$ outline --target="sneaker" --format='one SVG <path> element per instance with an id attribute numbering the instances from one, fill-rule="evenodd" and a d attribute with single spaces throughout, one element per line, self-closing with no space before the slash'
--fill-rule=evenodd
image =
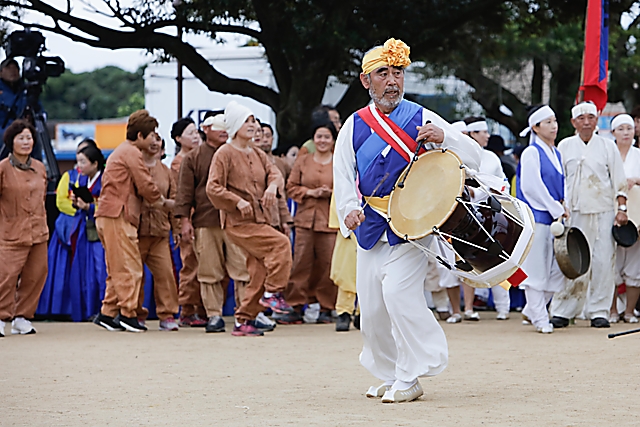
<path id="1" fill-rule="evenodd" d="M 536 331 L 543 334 L 549 334 L 553 333 L 554 328 L 553 324 L 549 323 L 541 327 L 536 327 Z"/>
<path id="2" fill-rule="evenodd" d="M 261 312 L 260 312 L 255 319 L 248 322 L 256 328 L 264 332 L 270 332 L 274 330 L 276 326 L 276 323 L 270 319 Z"/>
<path id="3" fill-rule="evenodd" d="M 382 403 L 396 403 L 409 402 L 417 399 L 424 394 L 423 390 L 419 382 L 417 382 L 412 386 L 405 390 L 396 390 L 390 389 L 384 393 L 382 399 Z"/>
<path id="4" fill-rule="evenodd" d="M 130 332 L 138 333 L 140 332 L 144 332 L 148 329 L 144 326 L 139 324 L 138 320 L 135 316 L 130 318 L 120 314 L 113 320 L 118 323 L 125 329 Z"/>
<path id="5" fill-rule="evenodd" d="M 332 323 L 333 320 L 332 315 L 330 311 L 321 311 L 317 319 L 316 323 L 321 324 L 328 324 Z"/>
<path id="6" fill-rule="evenodd" d="M 24 335 L 31 334 L 35 334 L 36 332 L 31 323 L 31 322 L 23 317 L 17 317 L 12 321 L 12 325 L 11 334 L 19 334 Z"/>
<path id="7" fill-rule="evenodd" d="M 602 317 L 596 317 L 598 318 L 591 319 L 591 327 L 600 328 L 609 328 L 610 324 L 608 320 Z"/>
<path id="8" fill-rule="evenodd" d="M 446 319 L 446 323 L 451 323 L 449 324 L 457 323 L 461 323 L 462 321 L 462 315 L 461 317 L 460 313 L 455 313 L 448 318 Z"/>
<path id="9" fill-rule="evenodd" d="M 280 293 L 272 294 L 271 297 L 267 298 L 263 295 L 259 302 L 263 306 L 270 309 L 274 312 L 283 314 L 288 313 L 292 313 L 293 309 L 284 299 Z"/>
<path id="10" fill-rule="evenodd" d="M 472 310 L 468 310 L 464 312 L 464 320 L 469 321 L 479 321 L 480 319 L 479 314 L 476 312 Z"/>
<path id="11" fill-rule="evenodd" d="M 111 332 L 118 331 L 123 331 L 126 329 L 121 326 L 119 322 L 116 322 L 114 318 L 110 316 L 105 315 L 100 312 L 94 319 L 93 323 L 102 327 L 106 329 Z"/>
<path id="12" fill-rule="evenodd" d="M 207 320 L 200 317 L 196 314 L 188 316 L 181 316 L 179 322 L 179 326 L 184 327 L 206 327 L 207 323 Z"/>
<path id="13" fill-rule="evenodd" d="M 320 304 L 318 303 L 312 303 L 314 304 L 309 304 L 307 308 L 304 313 L 303 318 L 304 323 L 306 323 L 313 324 L 318 323 L 318 319 L 320 314 Z"/>
<path id="14" fill-rule="evenodd" d="M 301 314 L 296 311 L 295 311 L 288 313 L 284 314 L 280 317 L 276 318 L 276 322 L 279 324 L 287 325 L 294 324 L 301 324 L 303 323 L 303 319 L 301 315 Z"/>
<path id="15" fill-rule="evenodd" d="M 360 330 L 360 314 L 356 315 L 355 314 L 353 324 L 356 329 L 359 330 Z"/>
<path id="16" fill-rule="evenodd" d="M 639 322 L 638 318 L 634 315 L 627 315 L 625 314 L 623 318 L 624 322 L 627 323 L 637 323 Z"/>
<path id="17" fill-rule="evenodd" d="M 144 319 L 138 318 L 138 322 L 141 326 L 146 327 L 146 319 Z"/>
<path id="18" fill-rule="evenodd" d="M 166 319 L 161 321 L 160 320 L 159 329 L 161 331 L 178 331 L 179 329 L 179 325 L 178 325 L 173 317 L 170 317 Z"/>
<path id="19" fill-rule="evenodd" d="M 497 320 L 505 320 L 509 319 L 510 315 L 509 312 L 498 312 L 497 316 L 496 317 Z"/>
<path id="20" fill-rule="evenodd" d="M 235 325 L 233 330 L 231 334 L 234 336 L 262 336 L 264 335 L 263 331 L 259 330 L 250 322 L 245 322 L 239 326 Z"/>
<path id="21" fill-rule="evenodd" d="M 349 331 L 350 327 L 351 319 L 351 315 L 346 312 L 339 315 L 337 320 L 336 323 L 336 332 L 344 332 Z"/>
<path id="22" fill-rule="evenodd" d="M 559 328 L 563 328 L 568 326 L 569 324 L 569 319 L 557 316 L 553 316 L 550 321 L 550 322 L 556 329 Z"/>
<path id="23" fill-rule="evenodd" d="M 207 324 L 205 328 L 205 332 L 208 333 L 212 333 L 225 332 L 225 323 L 221 316 L 214 316 L 210 317 Z"/>
<path id="24" fill-rule="evenodd" d="M 4 337 L 4 333 L 5 323 L 4 321 L 0 321 L 0 338 Z"/>

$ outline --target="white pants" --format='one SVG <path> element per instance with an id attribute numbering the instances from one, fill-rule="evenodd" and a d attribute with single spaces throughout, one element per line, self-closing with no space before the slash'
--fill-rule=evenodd
<path id="1" fill-rule="evenodd" d="M 387 242 L 379 242 L 370 250 L 365 250 L 358 246 L 357 259 L 357 275 L 356 282 L 361 311 L 361 331 L 364 343 L 360 359 L 361 364 L 376 377 L 384 381 L 400 380 L 410 382 L 421 376 L 433 376 L 439 374 L 446 368 L 448 360 L 448 349 L 445 334 L 427 305 L 424 293 L 424 283 L 428 268 L 427 259 L 423 252 L 409 244 L 390 246 Z"/>
<path id="2" fill-rule="evenodd" d="M 598 317 L 608 319 L 614 291 L 615 271 L 615 243 L 612 236 L 612 228 L 615 217 L 615 211 L 596 214 L 584 214 L 574 211 L 571 216 L 571 226 L 579 228 L 585 235 L 590 245 L 591 263 L 590 270 L 584 275 L 574 280 L 565 279 L 564 288 L 554 296 L 551 305 L 551 315 L 569 319 L 577 316 L 584 312 L 585 317 L 593 319 Z"/>
<path id="3" fill-rule="evenodd" d="M 564 288 L 565 277 L 560 270 L 555 257 L 553 245 L 553 237 L 550 231 L 550 226 L 544 224 L 536 223 L 533 241 L 528 255 L 525 259 L 522 265 L 522 269 L 528 277 L 524 280 L 520 286 L 524 289 L 530 289 L 555 293 L 560 291 Z"/>
<path id="4" fill-rule="evenodd" d="M 627 248 L 618 246 L 616 252 L 616 285 L 624 283 L 628 286 L 633 287 L 640 287 L 640 240 L 632 246 Z"/>
<path id="5" fill-rule="evenodd" d="M 522 312 L 522 314 L 528 318 L 535 327 L 541 328 L 548 324 L 549 324 L 549 314 L 547 310 L 547 305 L 553 296 L 553 292 L 541 291 L 530 288 L 525 288 L 526 304 Z"/>

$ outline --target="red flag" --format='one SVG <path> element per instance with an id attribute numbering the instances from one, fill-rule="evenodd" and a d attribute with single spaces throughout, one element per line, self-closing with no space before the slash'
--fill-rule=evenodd
<path id="1" fill-rule="evenodd" d="M 586 101 L 592 101 L 596 106 L 599 111 L 603 110 L 607 101 L 608 52 L 609 20 L 609 0 L 588 0 L 586 25 L 585 36 L 585 45 L 583 59 L 582 76 L 582 80 L 580 88 L 579 99 Z"/>

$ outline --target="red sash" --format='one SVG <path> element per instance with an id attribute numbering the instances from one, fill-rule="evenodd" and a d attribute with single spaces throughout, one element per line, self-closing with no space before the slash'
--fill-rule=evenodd
<path id="1" fill-rule="evenodd" d="M 402 129 L 388 117 L 375 107 L 371 105 L 358 110 L 357 113 L 364 122 L 381 138 L 386 142 L 399 154 L 409 163 L 417 147 L 417 142 L 414 140 Z M 419 155 L 427 151 L 423 148 L 421 148 Z"/>

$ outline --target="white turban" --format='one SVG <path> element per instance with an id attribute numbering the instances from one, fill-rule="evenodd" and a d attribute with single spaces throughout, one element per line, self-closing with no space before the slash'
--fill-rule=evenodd
<path id="1" fill-rule="evenodd" d="M 635 128 L 635 124 L 633 119 L 630 115 L 626 114 L 620 114 L 613 118 L 611 122 L 611 129 L 612 131 L 624 124 L 628 124 L 629 125 L 633 128 Z"/>
<path id="2" fill-rule="evenodd" d="M 224 115 L 225 119 L 226 129 L 229 134 L 230 138 L 234 138 L 236 134 L 241 127 L 246 122 L 247 118 L 254 115 L 252 111 L 248 108 L 240 104 L 235 101 L 231 101 L 225 109 Z"/>
<path id="3" fill-rule="evenodd" d="M 463 121 L 457 121 L 451 124 L 451 126 L 455 128 L 457 130 L 461 132 L 468 132 L 467 126 L 465 122 Z"/>
<path id="4" fill-rule="evenodd" d="M 485 120 L 481 120 L 481 121 L 474 122 L 467 125 L 467 131 L 472 132 L 485 131 L 489 131 L 488 126 L 486 121 Z"/>
<path id="5" fill-rule="evenodd" d="M 211 126 L 211 130 L 220 131 L 226 131 L 225 116 L 224 114 L 216 114 L 218 115 L 208 117 L 202 122 L 201 127 L 207 126 Z"/>
<path id="6" fill-rule="evenodd" d="M 598 115 L 597 108 L 593 103 L 589 102 L 582 102 L 571 109 L 572 118 L 575 119 L 580 116 L 586 114 L 592 114 L 596 116 Z"/>

